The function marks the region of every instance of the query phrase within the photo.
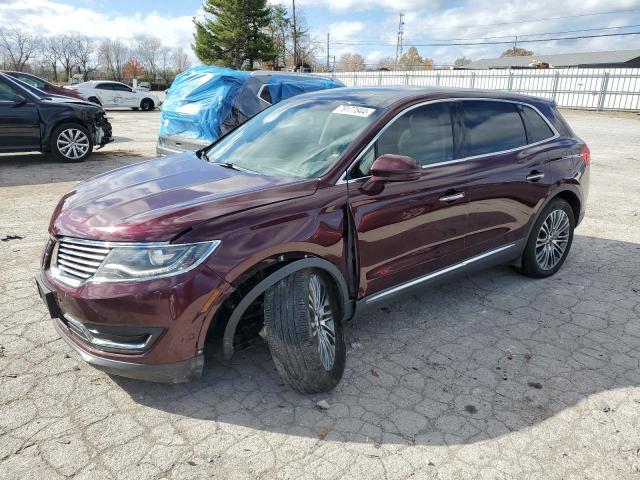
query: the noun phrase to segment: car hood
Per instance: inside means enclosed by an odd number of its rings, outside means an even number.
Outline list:
[[[68,236],[88,239],[112,241],[161,241],[170,240],[183,231],[199,223],[225,215],[260,206],[313,194],[317,188],[318,181],[268,176],[234,170],[200,160],[193,152],[143,162],[122,168],[93,178],[80,184],[60,200],[51,220],[50,233],[55,236]]]
[[[62,103],[77,106],[90,107],[97,110],[101,110],[101,108],[94,103],[89,102],[75,97],[59,95],[55,94],[51,94],[41,100],[48,103]]]

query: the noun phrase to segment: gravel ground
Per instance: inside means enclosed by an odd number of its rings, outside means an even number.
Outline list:
[[[80,179],[154,155],[159,113],[111,112],[117,141],[81,165],[62,165],[40,155],[0,156],[0,410],[0,478],[144,478],[457,479],[619,479],[640,477],[640,117],[631,115],[565,112],[576,132],[590,144],[593,158],[588,215],[577,231],[572,251],[563,269],[552,279],[533,281],[501,267],[452,282],[401,303],[391,303],[353,325],[345,379],[331,394],[312,396],[297,395],[279,380],[264,344],[240,352],[230,363],[208,358],[203,379],[190,384],[166,386],[111,377],[88,366],[57,336],[37,295],[32,279],[46,238],[49,217],[58,199]],[[328,402],[328,410],[315,406],[320,399]]]

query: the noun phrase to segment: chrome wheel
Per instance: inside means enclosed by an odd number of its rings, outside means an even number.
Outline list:
[[[565,211],[558,209],[551,212],[542,224],[537,236],[535,252],[537,262],[539,267],[544,270],[550,270],[554,268],[563,256],[567,247],[569,240],[571,227],[569,217]]]
[[[322,364],[325,370],[330,371],[333,367],[335,357],[336,345],[334,319],[328,291],[319,275],[313,273],[309,278],[309,312],[312,336],[316,342]]]
[[[76,160],[81,158],[88,153],[90,145],[88,137],[82,130],[75,128],[69,128],[62,131],[58,136],[56,143],[59,152],[65,157],[69,159]]]

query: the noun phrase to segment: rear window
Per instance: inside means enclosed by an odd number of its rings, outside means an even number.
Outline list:
[[[545,140],[554,136],[554,133],[545,120],[532,108],[527,106],[521,105],[520,110],[525,125],[528,143],[536,143]]]
[[[526,133],[523,122],[515,104],[508,102],[486,101],[462,101],[465,117],[466,135],[465,156],[473,156],[508,150],[527,145]]]

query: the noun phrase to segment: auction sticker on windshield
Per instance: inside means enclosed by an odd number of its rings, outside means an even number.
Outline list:
[[[342,114],[363,117],[367,117],[371,115],[376,110],[372,108],[350,105],[341,105],[334,109],[332,113]]]

